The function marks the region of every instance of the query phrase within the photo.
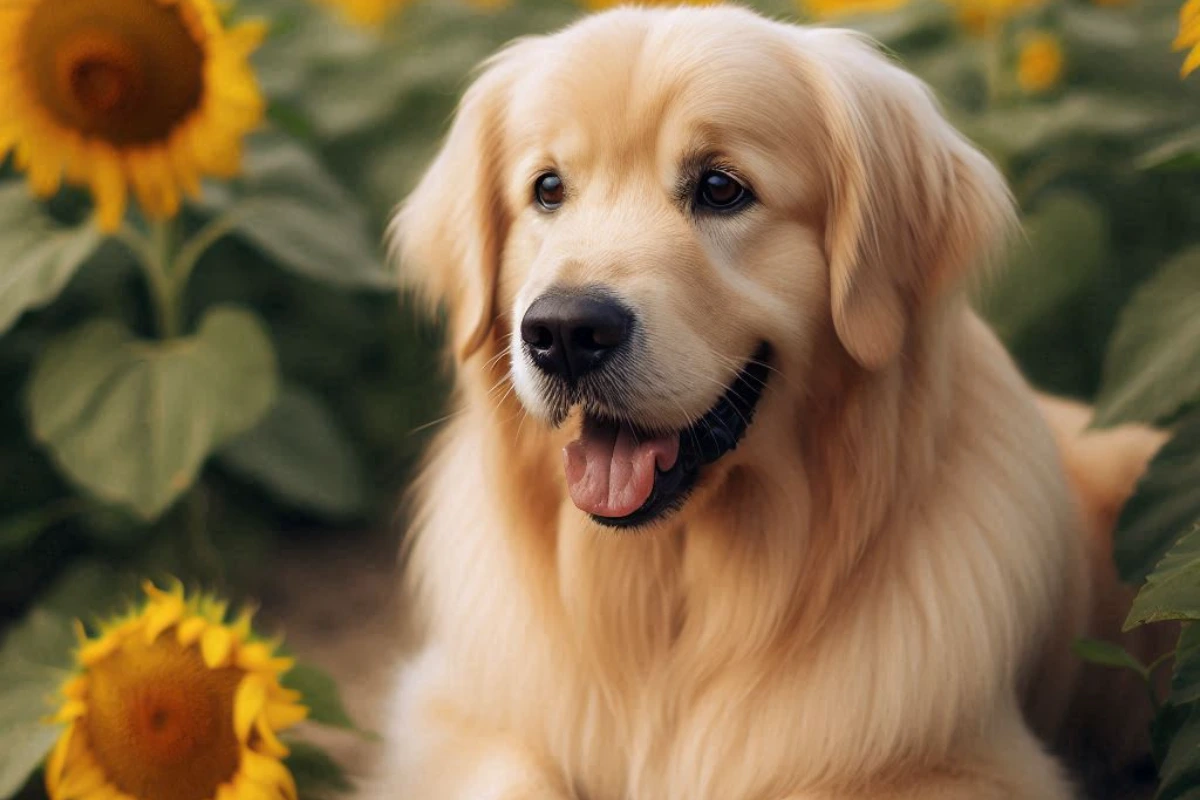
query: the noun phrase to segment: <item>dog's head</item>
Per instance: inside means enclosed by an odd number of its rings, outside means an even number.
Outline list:
[[[397,217],[395,229],[409,283],[448,309],[453,346],[461,362],[486,361],[477,350],[506,348],[518,399],[532,415],[553,426],[581,409],[580,437],[565,449],[567,489],[577,507],[612,527],[649,523],[678,507],[711,464],[728,460],[767,392],[802,392],[817,360],[837,357],[868,373],[894,366],[913,328],[994,243],[1013,214],[997,170],[947,124],[925,87],[853,33],[776,24],[737,8],[618,10],[592,17],[556,35],[519,41],[489,61],[464,98],[442,150]]]

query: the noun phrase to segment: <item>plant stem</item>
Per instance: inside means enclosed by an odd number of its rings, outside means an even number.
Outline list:
[[[223,567],[220,553],[209,536],[208,524],[209,508],[204,484],[198,482],[188,493],[183,501],[184,523],[187,535],[189,558],[191,564],[206,580],[223,582]]]
[[[200,230],[183,244],[176,257],[172,275],[174,289],[177,294],[182,295],[192,272],[202,256],[214,243],[232,230],[235,224],[233,216],[225,215],[211,220]]]
[[[985,44],[985,74],[988,97],[988,108],[995,108],[1004,97],[1005,57],[1004,23],[996,21],[986,35]]]
[[[153,290],[160,337],[166,339],[174,338],[180,334],[180,299],[174,285],[172,270],[178,245],[178,225],[175,219],[155,222],[151,232],[152,244],[152,258],[148,268],[151,273],[150,279]]]

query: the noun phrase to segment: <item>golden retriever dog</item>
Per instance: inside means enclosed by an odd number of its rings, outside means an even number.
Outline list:
[[[398,676],[381,773],[365,795],[380,800],[1059,800],[1075,795],[1072,781],[1048,748],[1069,728],[1080,669],[1067,646],[1090,626],[1097,547],[1113,524],[1097,511],[1098,536],[1091,539],[1046,414],[996,337],[969,307],[965,292],[1015,225],[1011,198],[997,169],[948,124],[926,88],[853,32],[782,25],[738,8],[619,9],[590,17],[557,34],[519,40],[488,61],[463,99],[443,148],[394,221],[406,284],[446,310],[456,373],[456,412],[441,432],[419,481],[407,569],[423,628],[419,651]],[[1118,508],[1159,439],[1139,430],[1136,445],[1115,451],[1124,477],[1076,488],[1085,505]],[[1087,409],[1052,406],[1064,449],[1077,446]],[[1139,724],[1118,708],[1119,726]]]

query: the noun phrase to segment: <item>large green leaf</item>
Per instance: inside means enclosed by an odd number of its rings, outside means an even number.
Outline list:
[[[272,133],[255,138],[248,154],[245,178],[237,201],[226,211],[238,235],[286,268],[318,280],[341,285],[382,289],[394,288],[395,282],[383,265],[378,233],[372,231],[360,206],[314,158],[289,139]]]
[[[1185,170],[1189,171],[1200,170],[1200,127],[1195,127],[1172,135],[1138,158],[1138,166],[1144,169],[1169,170]]]
[[[44,721],[54,710],[52,703],[54,693],[68,676],[67,667],[74,638],[66,618],[41,610],[35,610],[6,636],[0,649],[0,797],[9,797],[22,787],[41,762],[57,737],[60,729]]]
[[[27,393],[32,430],[67,476],[106,502],[128,506],[145,519],[155,519],[193,483],[202,464],[213,449],[256,424],[274,402],[278,389],[277,365],[271,341],[258,318],[247,311],[225,307],[209,311],[194,336],[161,343],[136,340],[124,326],[109,320],[92,321],[51,342],[38,360]]]
[[[1118,645],[1107,641],[1090,639],[1077,639],[1072,644],[1072,651],[1084,661],[1102,666],[1131,670],[1145,678],[1147,672],[1146,667],[1131,654]]]
[[[1188,251],[1168,262],[1158,273],[1139,289],[1123,310],[1106,358],[1104,381],[1098,397],[1095,425],[1105,426],[1131,420],[1158,421],[1170,418],[1188,403],[1200,400],[1200,247]]]
[[[1114,556],[1122,579],[1132,585],[1140,584],[1176,541],[1200,516],[1200,410],[1188,414],[1177,427],[1173,436],[1159,451],[1140,480],[1133,496],[1124,506],[1119,519],[1115,541]]]
[[[1190,622],[1182,629],[1177,645],[1171,687],[1170,702],[1181,705],[1200,700],[1200,626]]]
[[[1075,146],[1089,140],[1096,141],[1144,138],[1147,132],[1169,125],[1181,116],[1181,109],[1139,97],[1082,90],[1069,93],[1057,102],[1004,106],[964,121],[968,133],[989,150],[1010,155],[1028,154],[1068,142]]]
[[[1106,255],[1108,233],[1102,209],[1086,197],[1076,192],[1060,192],[1046,197],[1026,219],[1027,242],[1013,248],[1008,268],[987,294],[983,304],[986,315],[1003,339],[1009,341],[1043,318],[1068,299],[1089,280]]]
[[[227,445],[220,453],[221,461],[233,471],[258,483],[281,500],[291,505],[339,518],[362,513],[365,502],[365,477],[363,467],[356,451],[325,404],[311,391],[295,386],[285,388],[276,404],[259,424]]]
[[[358,730],[344,707],[335,680],[325,672],[309,664],[299,663],[281,677],[281,683],[286,688],[298,691],[302,696],[300,702],[310,710],[308,719],[319,724],[351,730]]]
[[[302,800],[339,794],[350,791],[353,785],[340,765],[322,749],[310,743],[301,741],[288,741],[287,746],[291,752],[284,762],[296,781],[299,796]]]
[[[1200,523],[1181,538],[1171,549],[1150,575],[1134,601],[1124,626],[1125,630],[1147,623],[1171,620],[1200,620]]]
[[[1161,782],[1154,800],[1181,800],[1200,785],[1200,706],[1193,706],[1175,733],[1167,749],[1160,771]]]
[[[79,268],[97,249],[104,238],[88,221],[70,228],[55,223],[30,196],[25,185],[11,181],[0,186],[0,334],[7,330],[26,310],[44,305],[56,297]]]

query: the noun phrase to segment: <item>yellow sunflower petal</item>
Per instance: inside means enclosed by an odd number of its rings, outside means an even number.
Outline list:
[[[198,641],[204,632],[208,625],[207,621],[200,617],[190,617],[181,622],[176,629],[176,634],[178,642],[182,645],[189,646]]]
[[[255,721],[255,731],[258,735],[259,739],[257,746],[262,753],[281,759],[287,757],[291,752],[277,737],[268,722],[265,716],[261,715]]]
[[[279,800],[278,793],[250,779],[243,774],[239,776],[234,789],[234,796],[239,800]]]
[[[61,690],[63,695],[70,699],[82,699],[86,695],[88,684],[88,678],[84,675],[78,675],[68,680],[63,686]]]
[[[216,669],[225,665],[229,659],[233,644],[233,636],[227,628],[213,626],[206,629],[201,638],[201,651],[206,665],[211,669]]]
[[[47,790],[51,797],[55,796],[62,779],[64,767],[75,732],[75,726],[71,725],[66,727],[57,741],[46,762],[45,775]]]
[[[90,641],[79,651],[78,660],[86,666],[90,666],[102,660],[115,651],[120,642],[119,638],[115,636],[108,636],[95,641]]]
[[[244,744],[248,741],[250,733],[259,716],[263,713],[267,700],[267,689],[265,680],[261,676],[252,674],[243,678],[237,690],[234,709],[234,729],[239,742]]]
[[[72,800],[76,798],[82,799],[105,786],[107,781],[102,771],[96,765],[88,765],[80,769],[67,771],[59,785],[55,800]]]
[[[246,776],[257,783],[270,787],[276,787],[280,789],[287,800],[297,800],[297,791],[293,776],[282,763],[277,760],[267,757],[247,749],[243,754],[243,766]]]
[[[1181,76],[1186,77],[1200,66],[1200,44],[1193,49],[1185,61],[1181,69]]]
[[[166,595],[151,608],[146,619],[144,634],[147,642],[153,642],[165,630],[179,621],[184,612],[184,604],[181,598]]]
[[[303,721],[308,717],[309,709],[305,706],[288,703],[271,703],[267,705],[265,713],[268,724],[276,731],[285,730]]]
[[[87,704],[80,700],[72,700],[61,706],[52,719],[52,723],[62,723],[71,722],[83,716],[87,710]]]
[[[106,147],[93,148],[93,162],[90,182],[95,201],[99,227],[106,232],[113,232],[119,229],[124,218],[127,201],[126,179],[121,170],[120,162]]]

